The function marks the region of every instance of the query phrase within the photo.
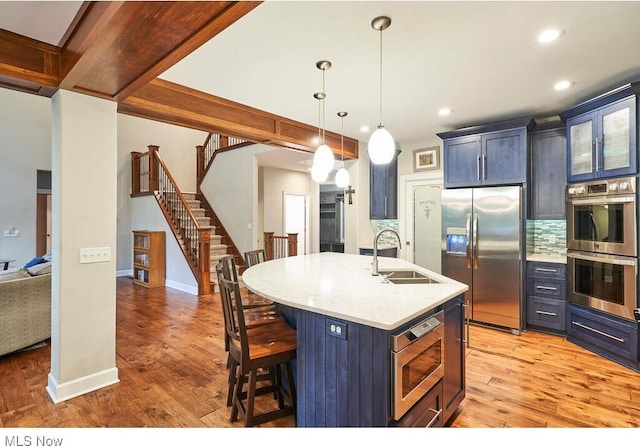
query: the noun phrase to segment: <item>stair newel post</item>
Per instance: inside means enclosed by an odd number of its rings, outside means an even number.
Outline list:
[[[159,163],[157,155],[158,149],[159,151],[159,146],[155,145],[148,145],[149,155],[149,187],[150,191],[155,191],[159,190]]]
[[[211,263],[210,259],[211,253],[211,226],[198,228],[198,241],[199,245],[198,249],[199,253],[198,266],[200,279],[198,282],[198,294],[202,296],[211,294],[211,280],[210,276],[211,272]]]
[[[288,242],[288,256],[296,256],[298,250],[297,246],[298,242],[298,234],[296,233],[289,233],[287,234]]]
[[[141,152],[131,152],[131,180],[132,178],[131,193],[134,194],[140,194],[140,160]]]
[[[264,237],[265,255],[267,260],[272,260],[274,255],[273,248],[273,240],[274,232],[264,232]]]
[[[200,187],[200,183],[202,182],[205,171],[205,147],[199,144],[196,148],[196,191],[197,193],[201,193]]]
[[[219,140],[219,146],[220,148],[224,148],[229,146],[229,137],[224,135],[220,135]]]

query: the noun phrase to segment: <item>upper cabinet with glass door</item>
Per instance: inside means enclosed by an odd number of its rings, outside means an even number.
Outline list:
[[[566,122],[567,132],[567,182],[575,182],[598,178],[614,177],[637,174],[637,105],[640,83],[626,85],[596,98],[578,105],[560,114],[561,118]]]

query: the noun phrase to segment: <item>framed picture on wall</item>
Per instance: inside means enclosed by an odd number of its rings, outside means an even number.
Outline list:
[[[419,172],[433,170],[438,170],[440,167],[440,147],[438,146],[431,147],[422,149],[416,149],[413,151],[414,157],[414,172]]]

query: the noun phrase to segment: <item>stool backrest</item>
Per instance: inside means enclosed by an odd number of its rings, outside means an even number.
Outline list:
[[[261,263],[266,261],[266,254],[265,249],[255,249],[257,250],[248,251],[244,253],[246,267],[248,268],[256,264]]]

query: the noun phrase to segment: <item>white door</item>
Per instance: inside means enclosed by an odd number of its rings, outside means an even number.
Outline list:
[[[304,255],[309,252],[309,235],[308,231],[309,225],[309,203],[310,199],[309,195],[298,194],[285,193],[284,202],[284,234],[293,233],[298,233],[298,255]]]
[[[438,184],[433,184],[429,185],[413,186],[413,255],[415,264],[439,273],[441,272],[441,195],[442,187]]]

